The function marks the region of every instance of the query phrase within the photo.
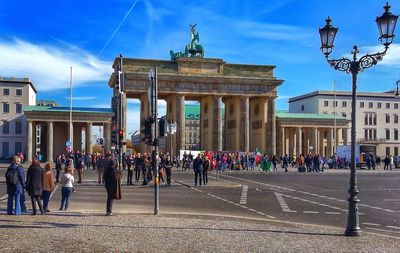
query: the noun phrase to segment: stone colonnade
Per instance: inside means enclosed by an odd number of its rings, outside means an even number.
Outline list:
[[[340,145],[348,145],[349,129],[341,127],[336,127],[336,134],[334,134],[335,129],[332,127],[323,126],[319,127],[314,126],[314,127],[305,126],[301,127],[287,126],[281,126],[278,132],[278,153],[291,155],[308,154],[308,153],[319,154],[322,156],[332,156],[335,152],[333,147]]]
[[[68,122],[47,121],[48,122],[28,120],[28,129],[27,158],[26,156],[27,161],[31,161],[37,152],[37,148],[40,147],[40,153],[45,156],[45,159],[49,162],[54,162],[57,154],[66,153],[66,142],[69,138],[68,134],[69,124]],[[95,125],[103,125],[103,144],[105,153],[109,152],[111,147],[111,122],[100,123],[98,122],[73,122],[71,127],[73,132],[72,145],[71,147],[73,151],[77,150],[91,153],[93,152],[92,145],[92,127]],[[41,125],[41,135],[37,137],[37,125]],[[85,131],[85,139],[82,138],[82,131]]]

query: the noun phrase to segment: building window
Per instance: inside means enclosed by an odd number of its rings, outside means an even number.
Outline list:
[[[333,107],[337,107],[338,103],[338,101],[334,101],[333,106]]]
[[[7,158],[9,157],[9,142],[3,142],[2,145],[2,157]]]
[[[324,107],[328,107],[329,105],[329,101],[324,101]]]
[[[390,155],[390,147],[386,147],[386,155]]]
[[[396,113],[394,116],[394,123],[398,123],[398,116]]]
[[[398,140],[398,129],[394,129],[394,140]]]
[[[9,122],[7,121],[3,121],[3,134],[9,134]]]
[[[368,125],[368,113],[365,113],[364,118],[364,125]]]
[[[390,109],[390,103],[386,103],[386,109]]]
[[[15,142],[15,147],[14,154],[16,154],[22,152],[22,142]]]
[[[16,96],[22,96],[22,89],[16,89]]]
[[[305,109],[304,105],[301,105],[301,111],[304,111],[304,107]]]
[[[3,89],[3,95],[5,96],[9,96],[10,92],[10,90],[8,89]]]
[[[15,124],[15,134],[22,134],[22,122],[20,121],[16,121]]]
[[[14,104],[16,105],[16,113],[22,113],[22,105],[23,104],[19,103]]]
[[[9,113],[9,104],[7,103],[3,103],[3,113]]]
[[[368,105],[369,108],[373,108],[373,102],[369,102]]]
[[[386,129],[386,140],[390,140],[390,130],[388,129]]]
[[[342,101],[342,107],[347,107],[347,101]]]
[[[386,114],[385,117],[385,121],[386,123],[390,123],[390,115]]]
[[[394,156],[399,156],[399,151],[398,147],[394,147]]]
[[[364,108],[364,102],[360,102],[360,108]]]
[[[380,102],[377,103],[377,108],[382,108],[382,103]]]
[[[399,108],[399,104],[398,103],[394,103],[394,109],[398,109]]]
[[[367,139],[368,139],[368,129],[364,129],[364,138]]]

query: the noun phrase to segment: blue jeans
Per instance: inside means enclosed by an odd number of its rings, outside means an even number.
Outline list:
[[[12,193],[8,195],[7,210],[7,214],[12,215],[13,213],[13,200],[15,203],[15,215],[21,215],[21,205],[20,201],[21,193],[17,193],[17,194]]]
[[[51,191],[47,191],[43,190],[42,194],[43,204],[43,209],[46,211],[48,208],[48,204],[50,199],[51,193]]]
[[[73,190],[73,187],[62,187],[62,191],[61,189],[62,194],[62,198],[61,202],[60,209],[66,210],[68,209],[70,196]]]

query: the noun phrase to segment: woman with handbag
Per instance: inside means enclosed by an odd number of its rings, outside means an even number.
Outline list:
[[[69,202],[71,194],[74,190],[73,186],[74,180],[73,173],[73,169],[71,166],[67,166],[69,167],[66,167],[64,173],[61,178],[62,190],[61,188],[62,197],[60,206],[59,210],[63,210],[65,211],[67,210],[69,206]]]

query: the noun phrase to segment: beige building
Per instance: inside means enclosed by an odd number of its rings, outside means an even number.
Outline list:
[[[8,158],[20,152],[25,153],[27,152],[27,123],[26,118],[23,112],[23,106],[34,105],[36,104],[36,97],[37,91],[29,78],[12,78],[0,77],[0,153],[0,158]]]
[[[357,123],[356,136],[357,142],[361,147],[361,152],[367,153],[371,152],[380,156],[385,156],[387,153],[398,157],[400,144],[399,133],[400,126],[399,121],[400,110],[399,108],[400,100],[396,98],[393,91],[380,93],[360,92],[357,93],[357,102],[356,106],[357,110]],[[296,113],[307,113],[330,114],[335,114],[351,120],[351,92],[338,91],[335,93],[332,91],[317,91],[294,97],[289,99],[289,111]],[[350,141],[350,132],[346,136],[348,144]]]

